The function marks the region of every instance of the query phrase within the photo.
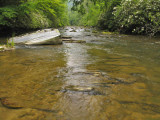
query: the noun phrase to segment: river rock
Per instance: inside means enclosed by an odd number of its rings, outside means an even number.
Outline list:
[[[22,36],[19,36],[11,38],[9,40],[10,44],[12,41],[16,44],[32,45],[51,45],[62,44],[62,40],[58,38],[60,38],[60,33],[58,29],[46,29],[42,30],[40,32],[40,30],[30,34],[26,34]]]
[[[85,92],[89,92],[95,89],[91,87],[86,87],[74,86],[75,87],[71,87],[65,88],[72,91],[74,91]]]
[[[72,30],[69,32],[78,32],[76,30]]]
[[[19,109],[23,108],[19,103],[14,100],[13,100],[9,98],[0,98],[1,104],[5,107],[11,109]]]
[[[74,93],[81,93],[91,95],[105,95],[105,94],[99,91],[95,90],[95,88],[86,86],[71,86],[73,85],[65,87],[63,90],[59,90],[62,92],[67,93],[65,92]]]
[[[72,86],[67,86],[66,88],[61,91],[65,92],[70,91],[83,92],[90,92],[94,90],[95,89],[91,87],[81,86],[83,87],[79,86],[74,86],[70,85]]]

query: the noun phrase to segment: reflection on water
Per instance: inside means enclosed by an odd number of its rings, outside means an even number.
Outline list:
[[[69,32],[76,28],[73,28],[68,27],[61,31],[65,35],[73,36],[73,39],[78,40],[86,40],[88,43],[64,43],[63,45],[55,46],[17,46],[17,49],[13,51],[1,52],[0,55],[0,112],[0,120],[160,120],[160,90],[159,88],[160,84],[160,64],[159,60],[160,56],[160,44],[157,39],[149,39],[145,37],[139,36],[109,35],[100,35],[97,33],[92,34],[90,29],[86,31],[84,28],[77,28],[75,32]]]

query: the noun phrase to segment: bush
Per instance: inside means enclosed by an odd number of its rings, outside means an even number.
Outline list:
[[[122,0],[121,5],[115,8],[115,11],[113,12],[114,16],[114,22],[115,20],[118,24],[118,27],[120,31],[120,32],[125,33],[145,34],[148,34],[152,36],[159,32],[160,30],[160,1],[158,0]]]
[[[12,26],[14,24],[14,20],[15,21],[18,14],[14,6],[5,6],[7,7],[0,8],[0,25],[3,26]]]
[[[106,0],[105,2],[105,6],[103,6],[103,11],[105,12],[102,13],[101,18],[100,18],[98,23],[98,27],[102,29],[107,29],[111,31],[113,31],[117,30],[117,23],[114,18],[113,11],[114,11],[114,7],[118,6],[119,4],[120,6],[121,0]]]

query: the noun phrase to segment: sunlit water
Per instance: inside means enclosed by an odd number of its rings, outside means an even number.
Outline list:
[[[146,37],[140,36],[112,35],[104,35],[87,31],[83,28],[78,27],[75,32],[69,32],[73,29],[69,27],[61,30],[62,35],[72,36],[74,40],[86,40],[88,43],[63,43],[63,45],[43,46],[16,46],[17,49],[13,51],[0,52],[0,96],[1,100],[0,107],[0,120],[160,120],[160,44],[159,39],[154,38],[150,39]],[[9,105],[5,106],[2,100],[8,100],[11,105]],[[12,105],[23,107],[20,109],[13,109]]]

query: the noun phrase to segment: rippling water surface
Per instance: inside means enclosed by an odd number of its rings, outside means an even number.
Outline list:
[[[74,40],[86,40],[86,43],[63,43],[63,45],[43,46],[16,46],[17,50],[2,52],[0,54],[0,120],[160,120],[160,45],[159,38],[154,38],[150,39],[146,37],[140,36],[114,35],[88,32],[92,29],[86,30],[80,27],[74,28],[68,27],[61,30],[62,35],[72,36]],[[70,32],[72,29],[76,29],[76,32]]]

